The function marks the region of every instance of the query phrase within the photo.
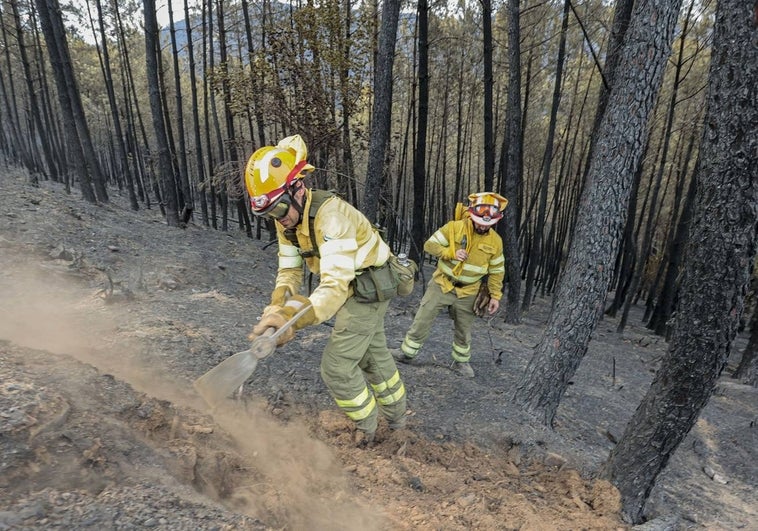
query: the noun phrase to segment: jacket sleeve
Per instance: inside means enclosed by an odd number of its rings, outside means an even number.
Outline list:
[[[356,260],[358,246],[356,235],[355,220],[351,220],[348,213],[332,209],[322,209],[328,211],[319,213],[315,221],[317,225],[314,229],[318,238],[318,243],[320,258],[320,282],[311,294],[309,298],[313,306],[318,324],[332,317],[348,299],[350,282],[355,278]]]
[[[455,257],[454,236],[454,222],[449,222],[437,230],[424,244],[424,251],[438,258],[446,260],[451,260]]]
[[[502,297],[504,276],[505,272],[505,260],[503,250],[502,240],[498,235],[497,239],[500,245],[496,246],[496,251],[489,260],[488,269],[488,287],[490,295],[493,299],[500,300]]]
[[[278,254],[278,270],[275,284],[275,288],[283,286],[288,288],[291,294],[295,294],[299,292],[302,285],[303,277],[303,260],[297,247],[284,236],[283,229],[277,222]]]

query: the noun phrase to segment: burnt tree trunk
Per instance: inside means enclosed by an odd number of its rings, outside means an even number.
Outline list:
[[[165,216],[169,226],[176,227],[180,226],[177,208],[177,199],[176,188],[165,125],[163,117],[163,102],[161,98],[160,90],[157,53],[159,53],[158,28],[154,0],[143,0],[145,25],[146,69],[152,120],[156,138],[160,179],[163,185],[162,190],[165,201]]]
[[[569,11],[569,0],[565,0],[564,5],[560,40],[557,61],[554,88],[552,98],[551,111],[545,148],[542,165],[542,175],[540,183],[538,211],[534,233],[531,244],[531,250],[528,262],[528,268],[525,283],[522,310],[527,311],[532,303],[536,280],[537,270],[542,257],[545,253],[544,232],[546,228],[546,216],[550,176],[552,164],[557,117],[561,99],[561,90],[566,51],[566,45]]]
[[[133,176],[129,166],[129,159],[119,111],[115,93],[105,23],[101,0],[96,0],[95,4],[98,16],[98,29],[100,34],[102,58],[101,66],[113,124],[116,147],[118,151],[118,159],[120,166],[118,171],[125,176],[127,192],[132,210],[137,211],[139,207],[135,191]]]
[[[483,184],[484,190],[489,191],[494,190],[494,157],[495,151],[493,127],[493,52],[492,19],[492,0],[481,0],[482,10],[483,36],[483,71],[484,75],[483,86],[483,101],[484,175]]]
[[[62,48],[57,41],[57,34],[54,27],[53,19],[55,12],[51,10],[46,0],[37,0],[40,23],[44,34],[58,95],[58,99],[63,116],[64,125],[69,133],[65,137],[68,160],[79,179],[79,185],[84,199],[90,202],[97,202],[100,196],[97,192],[91,175],[85,163],[86,159],[83,144],[80,139],[72,95],[68,88],[68,79],[73,79],[73,72],[66,74],[64,70],[71,67],[70,59],[67,63],[62,56]]]
[[[734,378],[738,379],[747,384],[758,388],[758,311],[754,311],[750,323],[750,334],[747,346],[743,349],[741,360],[733,375]]]
[[[413,161],[413,198],[416,208],[412,215],[412,244],[410,248],[410,257],[419,264],[423,262],[423,245],[425,240],[423,215],[425,190],[427,186],[426,175],[426,151],[429,105],[429,77],[428,66],[429,62],[428,19],[429,6],[427,0],[419,0],[417,8],[418,12],[418,109],[418,115],[415,151]]]
[[[522,178],[522,140],[521,103],[520,22],[519,0],[508,0],[507,5],[508,12],[509,72],[507,104],[507,118],[501,154],[501,190],[504,196],[509,199],[509,204],[504,213],[504,221],[498,224],[498,230],[503,240],[506,265],[507,301],[505,311],[505,322],[518,325],[521,317],[520,301],[521,275],[521,262],[519,244],[520,208],[521,210],[520,193]]]
[[[400,8],[400,0],[386,0],[383,4],[382,18],[379,32],[374,84],[374,101],[372,111],[371,127],[369,143],[369,156],[366,179],[366,183],[360,209],[373,224],[377,221],[379,200],[384,181],[385,159],[390,137],[393,84],[392,75]]]
[[[207,202],[206,181],[207,176],[205,163],[203,155],[202,137],[200,131],[200,123],[198,107],[198,102],[195,59],[192,29],[192,23],[189,10],[188,0],[184,0],[185,25],[187,42],[187,51],[188,67],[190,78],[190,86],[192,117],[192,130],[194,141],[194,146],[195,160],[197,176],[197,185],[203,225],[207,227],[209,223]]]
[[[721,0],[717,6],[705,127],[696,177],[697,191],[695,210],[670,349],[650,387],[604,467],[602,475],[615,484],[621,493],[623,518],[634,523],[642,522],[644,505],[659,474],[694,424],[711,395],[727,361],[731,344],[737,332],[756,249],[756,229],[758,225],[758,137],[754,134],[758,127],[758,49],[752,45],[756,31],[754,5],[734,0]]]
[[[627,214],[624,206],[628,204],[632,178],[643,156],[648,124],[663,77],[681,0],[651,0],[637,2],[624,45],[616,81],[598,136],[572,244],[545,331],[514,395],[514,401],[548,425],[552,425],[556,410],[564,393],[587,350],[591,335],[602,315],[616,254]]]

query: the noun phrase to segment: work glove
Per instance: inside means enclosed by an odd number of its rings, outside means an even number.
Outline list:
[[[286,316],[289,321],[304,305],[310,305],[311,303],[308,298],[298,294],[295,294],[286,302],[282,309],[282,313]],[[292,326],[295,331],[317,323],[317,319],[313,308],[311,305],[310,308]]]
[[[490,312],[491,302],[493,300],[490,295],[487,283],[482,281],[474,301],[473,310],[476,316],[483,317],[486,311],[491,314],[495,311]]]
[[[269,328],[273,328],[275,332],[287,323],[288,319],[282,313],[283,307],[270,306],[271,310],[261,316],[259,320],[248,337],[251,341],[263,335]],[[295,332],[294,328],[290,327],[282,335],[277,338],[277,346],[281,346],[293,339]]]
[[[299,311],[303,304],[311,304],[307,298],[300,295],[293,295],[284,306],[277,306],[271,305],[266,308],[258,323],[253,329],[248,338],[252,340],[262,335],[269,328],[274,328],[275,331],[282,327]],[[282,346],[294,338],[295,331],[312,324],[315,324],[317,320],[312,307],[296,322],[277,338],[277,345]]]
[[[271,295],[271,301],[270,305],[279,306],[284,306],[284,305],[291,294],[290,288],[287,286],[277,286],[273,291]]]
[[[274,311],[278,308],[284,306],[291,293],[289,286],[277,286],[273,291],[271,297],[271,301],[270,305],[266,306],[263,311],[261,315],[265,315]]]

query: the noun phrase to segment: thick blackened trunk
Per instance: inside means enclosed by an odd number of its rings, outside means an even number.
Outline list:
[[[428,65],[429,61],[428,24],[428,13],[429,7],[426,0],[418,0],[418,80],[419,84],[418,95],[418,122],[415,151],[413,161],[413,197],[415,208],[412,214],[412,235],[413,243],[410,248],[410,257],[418,263],[423,261],[423,246],[426,236],[424,232],[424,220],[423,213],[425,209],[424,198],[427,185],[426,178],[426,149],[429,103],[429,80]]]
[[[750,335],[748,343],[742,353],[741,360],[732,377],[739,379],[745,383],[758,388],[758,311],[754,311],[751,319],[750,328]]]
[[[522,137],[521,106],[520,19],[519,0],[508,0],[509,79],[508,83],[507,118],[505,129],[504,143],[501,154],[501,191],[505,197],[509,199],[509,204],[504,214],[504,221],[498,224],[498,230],[503,240],[506,263],[507,302],[505,310],[505,321],[512,324],[519,324],[521,315],[520,300],[521,278],[521,264],[519,244],[520,213],[521,209],[520,192],[522,181]]]
[[[754,133],[758,127],[758,48],[752,45],[755,37],[755,7],[739,0],[721,0],[717,8],[704,133],[698,166],[696,205],[670,348],[654,380],[602,471],[602,475],[616,485],[622,496],[622,515],[634,524],[642,520],[644,505],[659,474],[694,424],[711,395],[726,363],[732,342],[737,332],[752,263],[755,257],[758,220],[758,138]]]
[[[550,426],[563,394],[587,350],[591,335],[602,315],[616,255],[625,221],[632,178],[643,156],[648,124],[662,80],[681,0],[650,0],[638,2],[625,40],[615,85],[601,127],[582,199],[575,233],[565,268],[554,299],[554,304],[545,331],[525,372],[523,382],[516,390],[514,400]]]

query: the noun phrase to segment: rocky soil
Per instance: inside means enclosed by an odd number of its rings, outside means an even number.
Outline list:
[[[351,423],[337,410],[319,377],[319,357],[330,331],[330,322],[299,332],[296,339],[262,362],[239,395],[211,411],[195,392],[191,382],[231,354],[247,348],[246,335],[268,299],[275,275],[275,246],[247,238],[234,224],[226,234],[194,223],[183,229],[167,228],[158,209],[133,212],[115,189],[110,205],[92,206],[52,182],[33,189],[18,169],[0,168],[0,529],[491,529],[628,529],[618,516],[618,494],[609,483],[593,479],[649,384],[667,345],[641,327],[637,309],[624,335],[617,334],[614,319],[601,323],[558,413],[553,431],[525,416],[509,402],[549,312],[549,300],[538,300],[519,326],[505,325],[500,315],[475,323],[473,379],[462,379],[448,369],[452,322],[441,314],[416,364],[399,366],[409,394],[409,429],[392,433],[381,424],[376,446],[357,449]],[[727,370],[714,397],[660,479],[646,508],[650,521],[637,529],[758,529],[758,391],[729,379]],[[400,343],[422,294],[421,283],[411,296],[393,302],[386,323],[391,347]],[[746,338],[739,337],[729,367],[735,367]]]

